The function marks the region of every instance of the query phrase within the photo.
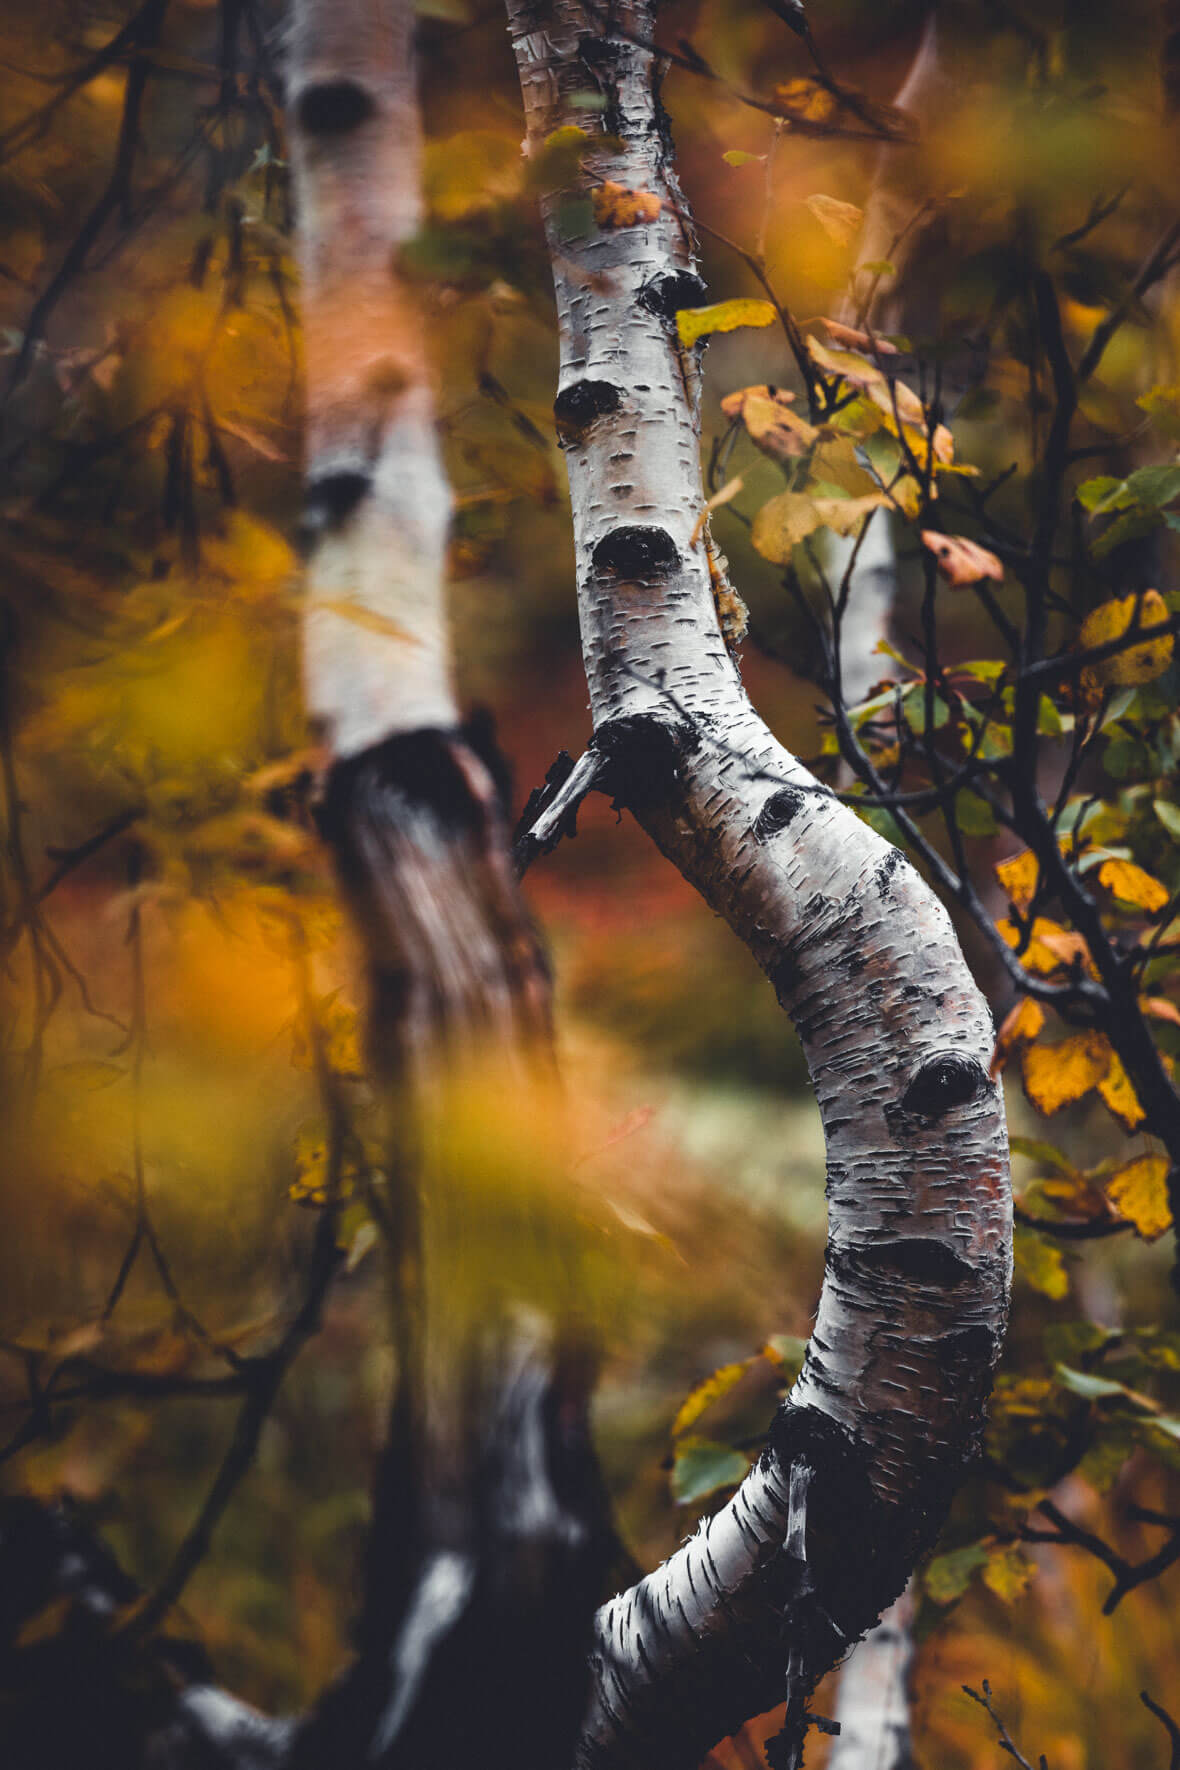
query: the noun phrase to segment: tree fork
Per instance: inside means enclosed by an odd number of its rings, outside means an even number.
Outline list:
[[[990,1017],[961,956],[948,916],[906,861],[825,791],[774,739],[748,702],[718,626],[705,532],[699,452],[700,349],[682,351],[675,330],[676,305],[700,301],[695,244],[661,103],[650,0],[626,0],[607,15],[580,0],[507,0],[532,156],[558,127],[587,133],[579,178],[541,195],[556,287],[561,353],[556,413],[572,491],[581,631],[596,734],[614,730],[613,781],[653,839],[756,955],[801,1034],[823,1118],[828,1150],[829,1235],[825,1281],[803,1372],[774,1423],[765,1452],[733,1498],[660,1568],[600,1611],[593,1657],[594,1697],[579,1749],[583,1766],[684,1766],[752,1715],[787,1697],[795,1731],[778,1749],[783,1766],[800,1760],[802,1696],[900,1591],[915,1560],[931,1543],[977,1441],[1008,1309],[1011,1209],[1003,1103],[987,1072],[993,1039]],[[584,222],[586,196],[608,182],[653,194],[662,204],[654,221],[617,228]],[[803,1517],[791,1519],[801,1471],[810,1471]],[[663,762],[638,770],[641,790],[628,793],[629,759]],[[646,298],[653,287],[677,290],[671,305]]]

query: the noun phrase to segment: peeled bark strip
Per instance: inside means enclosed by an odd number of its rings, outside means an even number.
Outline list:
[[[801,1702],[813,1683],[899,1592],[916,1558],[931,1542],[977,1441],[1005,1320],[1011,1267],[1007,1145],[1001,1098],[988,1076],[991,1018],[960,953],[948,915],[900,854],[842,806],[776,741],[748,703],[718,627],[701,518],[697,353],[678,348],[674,312],[702,300],[692,235],[675,175],[656,58],[635,43],[653,38],[648,0],[624,0],[607,18],[576,0],[508,0],[533,157],[558,127],[590,130],[579,185],[547,189],[542,200],[556,286],[562,358],[556,412],[571,484],[583,644],[598,748],[613,756],[611,783],[663,850],[757,956],[804,1041],[828,1145],[829,1238],[824,1286],[803,1372],[774,1424],[766,1451],[732,1500],[657,1571],[600,1611],[594,1660],[596,1695],[579,1750],[584,1765],[684,1766],[745,1720],[788,1696],[792,1730],[780,1762],[797,1763]],[[661,199],[655,220],[614,229],[587,222],[585,196],[608,181]]]

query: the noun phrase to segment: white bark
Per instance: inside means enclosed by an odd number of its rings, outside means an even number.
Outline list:
[[[582,638],[598,744],[615,755],[614,785],[665,852],[754,951],[796,1024],[807,1054],[828,1140],[828,1265],[806,1363],[759,1462],[732,1500],[662,1567],[600,1612],[594,1663],[596,1695],[580,1748],[584,1764],[691,1762],[744,1719],[783,1697],[807,1688],[899,1591],[975,1448],[1005,1319],[1010,1270],[1010,1203],[1005,1125],[999,1092],[987,1077],[993,1027],[942,908],[901,856],[834,799],[778,744],[748,702],[718,628],[703,536],[693,535],[704,504],[700,473],[697,357],[678,348],[674,309],[699,302],[693,244],[654,87],[653,57],[630,40],[653,36],[647,0],[619,4],[608,21],[578,0],[508,0],[532,152],[560,125],[595,128],[581,95],[602,98],[602,138],[588,143],[583,185],[611,181],[656,193],[665,204],[655,222],[613,231],[584,223],[567,190],[544,193],[557,297],[562,362],[556,408],[572,489]],[[793,1467],[811,1470],[806,1565],[786,1553]]]
[[[288,43],[288,135],[298,206],[308,391],[307,488],[310,539],[305,628],[305,678],[308,709],[334,758],[351,756],[403,731],[455,725],[457,717],[450,681],[444,596],[445,548],[452,504],[437,445],[420,318],[395,269],[395,252],[418,229],[420,136],[413,80],[411,6],[395,0],[295,0]]]
[[[827,1770],[912,1770],[909,1681],[913,1659],[912,1623],[915,1604],[908,1588],[855,1649],[841,1672],[835,1716],[841,1730],[827,1761]]]

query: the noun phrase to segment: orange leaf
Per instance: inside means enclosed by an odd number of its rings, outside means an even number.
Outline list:
[[[962,587],[988,578],[998,582],[1003,580],[1003,566],[994,554],[965,537],[946,535],[936,531],[921,531],[921,539],[924,545],[937,556],[940,573],[955,587]]]
[[[1145,1115],[1119,1057],[1115,1054],[1106,1075],[1098,1085],[1098,1092],[1110,1111],[1128,1131],[1133,1130],[1144,1121]]]
[[[1151,913],[1159,910],[1167,904],[1169,895],[1165,887],[1151,875],[1133,863],[1123,860],[1111,859],[1102,863],[1098,872],[1099,881],[1120,900]]]
[[[1045,1014],[1039,1003],[1027,996],[1019,1002],[1004,1019],[998,1031],[989,1069],[992,1080],[1000,1074],[1017,1045],[1031,1043],[1041,1031],[1045,1023]]]
[[[997,864],[994,870],[999,882],[1016,908],[1025,909],[1032,902],[1039,876],[1039,864],[1031,850],[1027,849],[1017,855]]]
[[[633,190],[613,181],[606,181],[592,191],[594,220],[600,228],[620,228],[631,227],[654,221],[660,213],[661,199],[653,193],[642,189]]]
[[[1139,1158],[1120,1168],[1109,1181],[1106,1188],[1108,1197],[1120,1215],[1132,1223],[1139,1234],[1147,1241],[1155,1241],[1171,1226],[1172,1216],[1168,1198],[1167,1183],[1169,1164],[1164,1156],[1148,1155]]]
[[[1105,1036],[1095,1031],[1086,1031],[1072,1036],[1053,1046],[1030,1045],[1024,1052],[1022,1062],[1025,1091],[1034,1107],[1046,1117],[1082,1098],[1104,1078],[1110,1068],[1114,1054]]]

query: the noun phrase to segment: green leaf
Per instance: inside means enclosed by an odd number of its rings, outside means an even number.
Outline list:
[[[1156,798],[1153,802],[1153,809],[1157,818],[1172,837],[1180,841],[1180,806],[1168,801]]]
[[[1155,511],[1128,510],[1121,514],[1097,540],[1091,543],[1091,551],[1095,558],[1104,558],[1119,547],[1151,532],[1158,525],[1158,517]]]
[[[1042,693],[1039,698],[1037,725],[1038,733],[1053,738],[1059,738],[1064,734],[1064,728],[1061,715],[1050,698]]]
[[[794,1382],[802,1368],[806,1350],[806,1341],[798,1337],[786,1335],[769,1336],[763,1349],[763,1355],[772,1358],[783,1370],[788,1379]]]
[[[1009,1145],[1012,1152],[1051,1167],[1068,1175],[1072,1175],[1076,1171],[1073,1163],[1061,1150],[1047,1141],[1019,1136],[1011,1136]]]
[[[1091,1373],[1079,1371],[1063,1364],[1055,1366],[1055,1374],[1059,1383],[1073,1393],[1087,1400],[1096,1401],[1115,1397],[1138,1399],[1141,1403],[1143,1398],[1138,1398],[1120,1382]]]
[[[1162,509],[1180,497],[1180,465],[1161,464],[1140,468],[1131,473],[1125,482],[1126,489],[1133,497],[1136,503],[1150,509]]]
[[[1088,511],[1093,512],[1104,506],[1110,497],[1121,490],[1122,482],[1116,478],[1109,476],[1098,476],[1085,482],[1078,487],[1075,495],[1079,503]]]
[[[680,342],[686,348],[696,343],[699,339],[715,333],[722,333],[746,327],[767,327],[774,324],[778,316],[775,307],[768,301],[751,298],[740,298],[699,308],[679,309],[676,316]]]
[[[926,1568],[923,1582],[927,1593],[936,1603],[947,1605],[959,1599],[967,1589],[973,1574],[988,1561],[988,1549],[983,1543],[977,1542],[935,1557]]]
[[[1090,1321],[1077,1321],[1052,1325],[1045,1330],[1044,1341],[1046,1355],[1052,1363],[1067,1366],[1070,1360],[1100,1349],[1117,1336],[1110,1330]]]
[[[762,160],[766,157],[742,150],[726,150],[722,157],[726,163],[733,167],[740,167],[755,161]]]
[[[676,1453],[672,1475],[673,1496],[679,1505],[691,1504],[718,1490],[735,1486],[743,1479],[750,1465],[746,1456],[720,1443],[698,1438],[689,1438],[681,1441]]]
[[[955,802],[955,814],[958,827],[962,834],[969,836],[990,836],[997,833],[998,827],[993,811],[981,797],[967,790],[962,790],[957,795]]]

